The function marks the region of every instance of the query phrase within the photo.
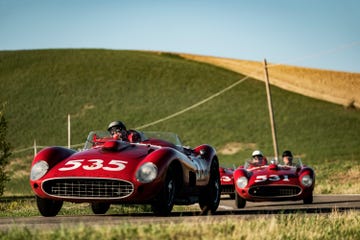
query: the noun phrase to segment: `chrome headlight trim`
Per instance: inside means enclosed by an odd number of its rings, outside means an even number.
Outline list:
[[[310,175],[306,175],[302,176],[301,180],[301,184],[306,187],[310,187],[312,185],[313,181],[313,180]]]
[[[248,182],[248,181],[247,177],[243,176],[241,177],[240,177],[236,180],[236,184],[238,188],[245,188],[247,186]]]
[[[147,183],[151,182],[156,178],[158,174],[158,169],[157,167],[154,163],[150,162],[146,162],[148,163],[144,163],[137,171],[136,174],[136,178],[139,182],[143,183]]]
[[[47,162],[43,160],[39,161],[32,166],[30,176],[30,180],[37,180],[44,176],[47,172],[49,170],[49,166]]]

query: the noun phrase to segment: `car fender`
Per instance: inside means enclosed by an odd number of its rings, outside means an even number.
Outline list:
[[[153,151],[141,161],[138,165],[137,169],[141,167],[144,163],[148,162],[152,162],[153,163],[157,166],[158,170],[158,181],[164,181],[166,176],[167,171],[170,165],[175,161],[179,161],[182,168],[183,173],[191,171],[195,171],[195,166],[186,155],[183,154],[173,148],[169,147],[163,147],[161,148]]]
[[[202,144],[204,145],[200,145],[195,148],[194,149],[194,153],[197,155],[201,155],[203,159],[204,159],[209,162],[213,160],[216,156],[216,152],[214,148],[211,146],[207,144]],[[210,163],[209,166],[211,165]]]
[[[70,149],[63,147],[49,147],[42,149],[34,158],[32,164],[33,165],[37,162],[42,160],[46,161],[49,165],[49,168],[51,168],[59,162],[67,158],[75,153],[76,153],[76,151],[72,149]]]
[[[245,177],[249,180],[248,172],[243,168],[237,168],[233,173],[234,181],[235,189],[239,191],[240,191],[236,183],[237,179],[244,176]]]
[[[315,173],[313,169],[309,167],[306,167],[302,168],[299,172],[298,177],[299,175],[299,182],[301,178],[305,175],[309,175],[313,180],[313,182],[310,188],[311,189],[313,189],[315,185]]]

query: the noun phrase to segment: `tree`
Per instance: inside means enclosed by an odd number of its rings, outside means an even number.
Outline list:
[[[8,163],[8,159],[11,154],[10,149],[10,144],[6,140],[7,126],[7,122],[5,118],[4,113],[5,106],[4,104],[1,110],[0,108],[0,196],[2,196],[4,192],[5,184],[9,179],[6,172],[6,166]]]

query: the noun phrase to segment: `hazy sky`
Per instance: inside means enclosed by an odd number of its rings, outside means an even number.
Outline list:
[[[325,69],[360,72],[360,0],[216,0],[58,0],[0,0],[0,50],[38,49],[55,48],[91,48],[171,51],[240,59],[262,61],[265,57],[269,63],[279,63]]]

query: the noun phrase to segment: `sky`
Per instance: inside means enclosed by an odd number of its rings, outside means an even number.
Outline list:
[[[266,59],[268,63],[283,64],[322,69],[360,73],[360,0],[211,0],[14,0],[0,0],[0,50],[83,48],[95,48],[119,50],[148,50],[195,54],[246,60],[262,61]]]

